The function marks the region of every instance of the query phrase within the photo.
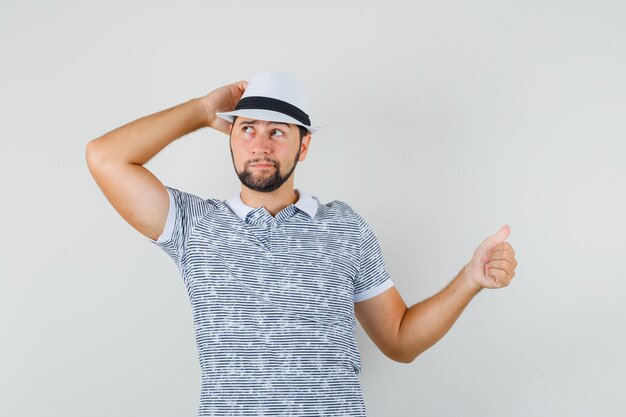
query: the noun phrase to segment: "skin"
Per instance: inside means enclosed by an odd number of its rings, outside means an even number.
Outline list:
[[[514,250],[506,240],[510,233],[510,226],[504,225],[497,233],[485,239],[475,250],[472,258],[446,287],[435,295],[408,308],[394,286],[379,295],[355,304],[355,315],[368,335],[385,355],[399,362],[409,363],[443,337],[452,326],[469,302],[484,288],[500,288],[508,286],[514,276],[517,263]]]
[[[169,208],[169,197],[163,183],[143,165],[173,141],[197,129],[210,127],[230,136],[231,157],[237,175],[244,178],[241,187],[241,197],[244,203],[252,207],[263,206],[274,216],[284,208],[296,202],[299,197],[294,189],[294,179],[297,162],[304,161],[308,153],[311,135],[307,134],[301,140],[297,126],[243,118],[239,118],[232,124],[216,116],[217,112],[232,111],[249,83],[242,80],[216,89],[204,96],[138,119],[89,142],[86,151],[87,164],[94,179],[113,207],[130,225],[149,238],[156,239],[163,232]],[[355,304],[355,315],[367,334],[385,355],[399,362],[410,362],[444,336],[473,297],[485,288],[500,288],[508,286],[514,276],[517,262],[513,248],[506,240],[510,234],[510,226],[504,225],[498,232],[484,240],[475,250],[471,259],[445,288],[431,297],[408,307],[394,286],[378,295]],[[264,168],[251,166],[262,161],[268,162],[274,166]]]
[[[433,345],[445,335],[474,296],[483,288],[500,288],[508,285],[515,274],[514,270],[517,265],[511,245],[504,241],[510,233],[510,227],[506,224],[499,232],[485,240],[475,251],[472,259],[446,288],[433,296],[408,308],[398,291],[393,287],[374,297],[355,304],[355,316],[371,339],[385,355],[399,362],[411,362],[421,353]],[[242,181],[242,201],[252,207],[264,206],[274,216],[283,208],[297,201],[298,197],[293,187],[296,162],[305,160],[310,141],[310,134],[306,135],[301,144],[298,143],[299,134],[296,126],[238,117],[230,130],[231,152],[234,166],[240,180],[245,173],[247,185]],[[278,177],[283,183],[274,191],[262,191],[263,187],[275,182]],[[258,162],[267,162],[274,165],[270,167],[252,167]]]
[[[241,181],[241,198],[244,203],[252,207],[264,206],[268,212],[274,216],[285,207],[296,202],[299,198],[294,188],[295,167],[299,161],[304,161],[308,152],[311,136],[308,132],[300,141],[300,134],[296,125],[238,117],[229,132],[231,156],[235,170]],[[266,163],[272,166],[253,166],[261,163]]]

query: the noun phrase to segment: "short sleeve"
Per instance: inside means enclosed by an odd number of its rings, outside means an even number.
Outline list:
[[[394,285],[390,276],[386,268],[382,252],[377,239],[374,233],[366,221],[359,215],[355,213],[358,220],[360,241],[360,258],[359,269],[355,280],[354,299],[355,303],[376,296]]]
[[[189,239],[195,228],[202,218],[215,209],[216,205],[212,199],[204,199],[196,195],[192,194],[167,186],[165,186],[169,196],[169,208],[165,226],[163,232],[156,240],[149,238],[149,241],[157,245],[170,256],[179,267]]]

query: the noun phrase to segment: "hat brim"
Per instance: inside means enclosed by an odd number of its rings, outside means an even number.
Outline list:
[[[322,127],[308,126],[297,120],[289,116],[282,113],[270,110],[258,109],[242,109],[229,112],[217,112],[216,115],[221,118],[231,123],[233,122],[234,116],[238,116],[261,120],[280,122],[299,125],[307,129],[311,134],[315,133],[321,129]]]

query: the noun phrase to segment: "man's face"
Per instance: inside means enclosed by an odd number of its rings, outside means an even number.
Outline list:
[[[247,187],[255,191],[264,192],[270,192],[279,188],[292,176],[298,161],[304,160],[307,152],[310,134],[305,135],[301,142],[298,128],[292,124],[265,121],[241,117],[237,117],[231,128],[230,137],[231,156],[235,170],[241,182]]]

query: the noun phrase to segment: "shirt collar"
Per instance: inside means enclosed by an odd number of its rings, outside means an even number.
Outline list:
[[[307,214],[312,220],[317,212],[318,206],[316,199],[299,189],[296,189],[299,195],[299,200],[293,205]],[[224,202],[235,214],[245,222],[246,217],[249,212],[256,209],[247,205],[241,200],[241,193],[237,192],[237,193]]]

